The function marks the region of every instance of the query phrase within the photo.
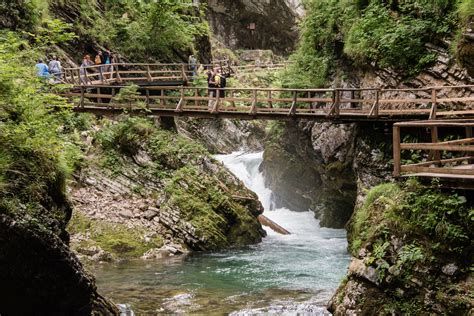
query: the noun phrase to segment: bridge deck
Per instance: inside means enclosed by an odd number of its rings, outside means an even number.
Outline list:
[[[117,102],[116,95],[123,86],[97,85],[95,86],[80,86],[63,95],[75,101],[77,111],[115,114],[125,110],[131,112],[142,112],[146,114],[166,116],[185,116],[207,118],[217,118],[290,120],[297,118],[328,120],[343,120],[348,121],[418,119],[455,116],[460,117],[474,117],[474,86],[435,87],[424,89],[324,89],[282,89],[242,88],[215,89],[217,96],[210,95],[208,87],[168,86],[144,86],[137,88],[140,95],[134,96],[132,101],[124,103]],[[463,90],[459,98],[459,90]]]

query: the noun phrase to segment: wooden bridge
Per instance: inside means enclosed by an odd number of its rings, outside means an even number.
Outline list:
[[[449,181],[459,187],[474,188],[474,152],[472,129],[474,125],[474,85],[452,86],[438,86],[422,88],[390,89],[369,88],[303,89],[238,88],[216,89],[211,94],[207,87],[186,86],[193,75],[187,64],[113,64],[88,67],[88,69],[70,68],[65,69],[64,81],[75,86],[71,91],[61,94],[73,102],[75,111],[103,114],[140,113],[147,115],[211,118],[283,120],[308,119],[339,122],[393,121],[393,152],[394,176],[436,177]],[[267,65],[250,65],[232,68],[221,63],[218,67],[228,67],[225,72],[250,73],[262,70],[280,70],[287,64]],[[409,142],[402,136],[404,131],[429,130],[430,139],[423,142]],[[463,130],[466,137],[439,141],[445,127]],[[137,95],[122,97],[120,91],[129,81],[139,84]]]
[[[196,65],[196,70],[192,71],[189,64],[179,63],[117,63],[102,65],[96,65],[85,67],[63,68],[62,81],[67,84],[91,86],[96,85],[102,85],[121,84],[134,82],[140,85],[167,85],[171,86],[180,85],[184,85],[193,79],[193,75],[200,71],[205,71],[210,68],[220,68],[224,73],[237,74],[255,73],[263,70],[272,71],[280,70],[286,67],[287,63],[281,63],[277,64],[269,63],[255,63],[241,66],[231,65],[228,60],[218,60],[208,64],[202,64]]]
[[[116,97],[124,86],[96,85],[81,85],[62,95],[72,100],[76,111],[100,113],[142,112],[146,114],[162,116],[183,116],[209,118],[258,119],[276,120],[309,119],[355,122],[371,120],[378,121],[397,121],[401,120],[445,118],[455,117],[459,118],[474,117],[474,85],[456,86],[443,86],[418,89],[359,89],[349,88],[327,89],[294,89],[238,88],[216,89],[216,96],[210,96],[208,87],[174,86],[142,86],[138,88],[139,94],[126,102]]]

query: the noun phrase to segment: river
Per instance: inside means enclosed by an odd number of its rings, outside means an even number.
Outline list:
[[[167,260],[150,262],[136,261],[95,266],[93,271],[96,276],[100,292],[118,302],[129,304],[136,313],[156,313],[217,315],[230,314],[234,315],[273,314],[294,315],[298,314],[313,315],[327,315],[325,305],[345,274],[349,261],[345,231],[340,229],[329,229],[320,227],[312,212],[294,212],[284,208],[274,209],[271,203],[271,191],[264,186],[263,176],[258,169],[262,159],[262,153],[241,153],[237,152],[229,155],[219,155],[215,158],[222,162],[252,190],[257,193],[265,209],[264,215],[281,225],[293,234],[284,236],[267,229],[268,236],[260,244],[241,249],[210,253],[203,253],[182,257],[173,257]]]

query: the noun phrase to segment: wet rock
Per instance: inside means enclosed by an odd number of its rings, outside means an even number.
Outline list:
[[[373,283],[378,285],[380,283],[378,279],[378,274],[375,268],[366,265],[363,260],[357,259],[352,259],[352,260],[349,266],[348,274],[351,275],[351,274],[356,275],[365,279]]]

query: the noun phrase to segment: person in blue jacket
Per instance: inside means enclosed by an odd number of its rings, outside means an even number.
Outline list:
[[[39,59],[38,62],[35,67],[36,67],[37,76],[41,78],[42,79],[48,79],[50,76],[49,69],[48,71],[48,66],[44,63],[42,59]]]

